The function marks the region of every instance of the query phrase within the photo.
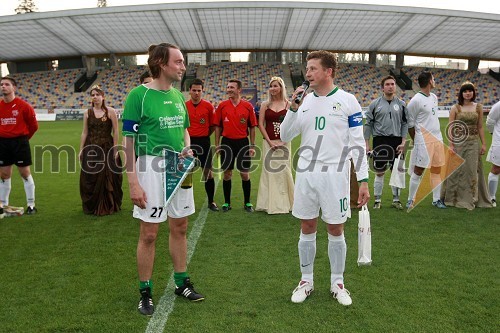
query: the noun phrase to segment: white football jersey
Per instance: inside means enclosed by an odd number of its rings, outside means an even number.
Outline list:
[[[424,129],[431,134],[436,139],[429,139],[429,142],[440,141],[444,141],[441,132],[439,119],[437,114],[438,110],[438,100],[436,95],[432,93],[428,96],[421,92],[419,92],[412,98],[407,107],[408,111],[408,128],[415,128],[414,144],[425,144],[423,134]]]
[[[495,103],[489,112],[487,117],[486,124],[489,131],[493,134],[492,145],[493,146],[500,146],[500,102]]]
[[[352,158],[357,172],[357,180],[368,179],[368,166],[365,151],[365,144],[363,133],[362,109],[354,96],[337,87],[326,96],[319,96],[314,93],[307,94],[297,112],[288,112],[280,128],[281,141],[291,142],[294,137],[301,134],[301,143],[299,151],[300,158],[313,162],[318,162],[328,164],[340,164]]]

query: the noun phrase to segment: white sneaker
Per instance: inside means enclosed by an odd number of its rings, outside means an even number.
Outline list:
[[[308,281],[301,280],[292,293],[291,301],[294,303],[301,303],[305,301],[312,292],[314,289],[312,284]]]
[[[352,299],[351,299],[349,291],[347,289],[346,290],[342,284],[336,284],[332,286],[331,291],[332,296],[337,299],[339,303],[345,306],[351,305],[352,303]]]

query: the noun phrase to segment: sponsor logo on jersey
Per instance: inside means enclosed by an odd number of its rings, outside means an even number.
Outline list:
[[[18,118],[1,118],[1,125],[13,125],[17,124],[17,120],[16,119]]]
[[[171,101],[164,101],[164,105],[167,104],[173,104],[173,102]]]
[[[160,125],[160,129],[169,129],[183,127],[184,121],[184,117],[180,115],[175,115],[177,116],[172,116],[160,117],[158,118]]]

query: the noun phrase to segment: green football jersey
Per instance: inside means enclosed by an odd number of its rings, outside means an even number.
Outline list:
[[[185,147],[184,138],[185,129],[189,127],[189,118],[182,93],[173,87],[167,91],[151,89],[143,85],[133,89],[127,97],[123,114],[123,136],[133,136],[135,139],[135,151],[138,156],[143,155],[148,155],[161,156],[164,147],[179,152]]]

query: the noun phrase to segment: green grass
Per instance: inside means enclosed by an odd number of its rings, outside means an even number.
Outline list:
[[[473,211],[458,209],[437,210],[432,207],[428,198],[410,213],[389,209],[391,190],[385,185],[382,210],[370,210],[372,223],[373,266],[357,268],[357,210],[345,226],[348,251],[345,277],[354,305],[345,309],[329,296],[329,269],[326,232],[323,223],[319,224],[314,293],[304,304],[291,304],[290,296],[300,277],[297,249],[300,222],[290,215],[269,216],[263,213],[246,214],[240,206],[242,195],[239,176],[235,175],[233,185],[233,210],[226,214],[210,212],[188,269],[198,290],[207,296],[204,302],[195,305],[179,299],[167,321],[165,332],[331,332],[336,330],[350,332],[492,332],[500,330],[499,281],[498,209],[477,209]],[[65,160],[60,164],[60,172],[51,173],[49,155],[43,157],[44,173],[34,173],[39,215],[0,219],[0,285],[4,291],[0,313],[0,332],[144,332],[149,321],[136,311],[138,299],[135,251],[138,234],[138,224],[132,217],[126,177],[124,181],[124,203],[119,214],[99,218],[82,214],[78,187],[79,172],[68,174]],[[79,146],[81,122],[40,123],[40,128],[31,145]],[[168,255],[168,225],[161,225],[154,274],[156,302],[162,296],[173,268]],[[14,174],[10,204],[25,206],[24,190],[19,176]],[[205,200],[204,187],[195,182],[195,199],[198,211],[189,221],[194,222]],[[252,200],[255,204],[260,170],[252,174]],[[222,204],[222,189],[219,183],[216,201]],[[408,190],[403,190],[402,199],[406,199]],[[491,166],[485,163],[485,173]]]

